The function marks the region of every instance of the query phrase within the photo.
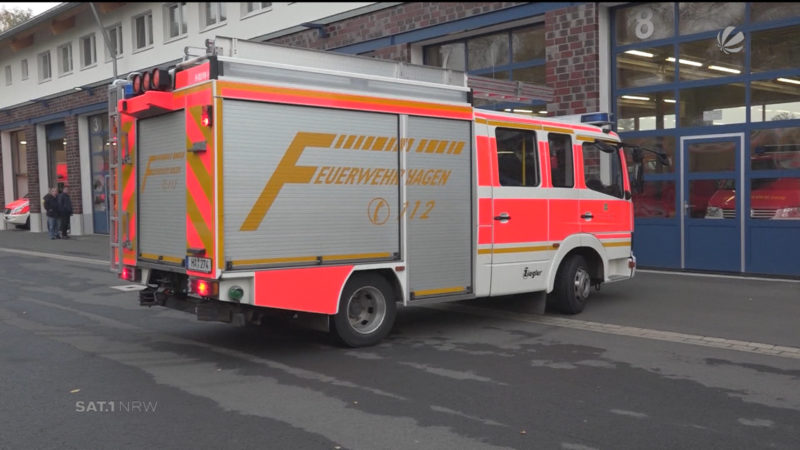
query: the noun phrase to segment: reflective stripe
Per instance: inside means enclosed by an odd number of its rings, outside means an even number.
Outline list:
[[[436,295],[454,293],[466,292],[468,290],[464,287],[450,287],[446,288],[435,289],[415,291],[411,294],[416,297]]]
[[[276,86],[257,85],[230,81],[218,81],[222,96],[226,98],[236,98],[248,100],[260,100],[296,104],[302,104],[368,111],[380,111],[404,114],[429,115],[440,117],[468,119],[472,119],[473,115],[472,107],[466,106],[458,106],[416,101],[390,99],[360,95],[346,94]]]

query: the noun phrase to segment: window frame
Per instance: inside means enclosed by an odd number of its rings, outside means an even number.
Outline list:
[[[575,159],[573,153],[573,135],[571,134],[554,132],[548,132],[547,138],[549,155],[551,159],[550,168],[550,179],[552,187],[557,188],[566,188],[571,189],[575,187]],[[565,178],[564,184],[556,185],[555,180],[554,164],[552,164],[552,159],[558,155],[553,155],[554,140],[552,138],[558,136],[564,137],[568,140],[568,144],[564,150],[564,154],[569,159],[562,162],[568,166],[568,170],[564,171]],[[567,174],[571,177],[568,181],[566,178]]]
[[[132,30],[132,53],[136,53],[148,50],[154,47],[153,18],[152,10],[148,10],[131,18]],[[137,47],[138,43],[138,39],[137,20],[142,19],[144,20],[144,25],[145,41],[148,41],[141,47]]]
[[[538,143],[536,131],[510,127],[497,127],[494,131],[494,135],[496,146],[498,183],[503,187],[540,187],[542,183],[541,164],[539,160]],[[501,155],[509,154],[506,150],[511,150],[511,154],[516,157],[516,162],[519,166],[520,171],[517,179],[515,167],[511,167],[511,171],[515,177],[503,177],[504,173],[509,174],[508,167],[504,167],[503,157]],[[530,149],[515,148],[509,149],[505,148],[501,150],[500,140],[520,139],[522,143],[530,141],[531,145]],[[532,181],[528,175],[527,170],[531,170],[534,173]],[[528,162],[526,156],[532,157],[532,168]],[[499,133],[508,133],[506,137],[501,137]],[[503,181],[505,180],[510,180],[514,182]]]
[[[187,2],[173,2],[164,4],[163,9],[164,43],[166,43],[181,39],[188,36],[188,23],[186,15]],[[175,36],[170,34],[173,23],[170,18],[170,12],[174,7],[176,11],[176,15],[178,32]]]
[[[96,33],[92,32],[83,36],[79,38],[80,54],[80,69],[82,70],[93,67],[97,65],[96,35]],[[85,52],[85,48],[84,44],[87,38],[89,39],[91,46],[91,52],[92,60],[89,64],[84,64],[86,55]]]
[[[115,43],[115,49],[114,49],[117,53],[114,55],[110,54],[108,47],[104,45],[105,61],[108,62],[114,61],[115,57],[118,59],[122,57],[123,53],[123,37],[122,24],[123,23],[119,22],[115,24],[105,28],[105,31],[110,40],[112,33],[114,34]]]
[[[583,169],[582,175],[586,188],[599,193],[621,199],[625,198],[625,187],[623,170],[627,170],[627,168],[623,168],[619,148],[612,153],[603,152],[595,142],[583,142],[581,149],[581,154]],[[586,153],[587,149],[593,147],[599,156],[598,165],[599,182],[603,185],[601,189],[590,186],[589,179],[587,176],[587,169],[594,166],[587,164]],[[603,154],[608,155],[606,159],[610,164],[608,168],[610,177],[613,177],[612,183],[607,185],[603,183]],[[611,188],[616,185],[618,185],[618,191],[613,193]]]
[[[28,60],[29,59],[25,58],[21,60],[21,81],[26,81],[29,77],[29,67]]]
[[[59,77],[70,75],[74,72],[74,64],[72,46],[72,41],[57,47],[58,67]],[[68,61],[69,69],[68,70],[64,67],[66,61]],[[69,55],[66,55],[62,52],[66,50]],[[68,56],[67,60],[65,61],[65,56]]]
[[[225,2],[207,2],[201,4],[200,11],[200,30],[204,31],[227,24],[228,19],[225,4]],[[207,12],[207,8],[215,8],[215,15],[216,19],[214,23],[210,24],[207,23],[209,17]],[[224,20],[219,18],[224,16]]]
[[[273,6],[272,2],[241,2],[241,19],[247,18],[270,11],[271,11]],[[248,11],[249,5],[259,5],[258,7]]]
[[[48,50],[41,52],[37,54],[37,64],[38,82],[43,83],[52,80],[52,59],[51,52],[48,48]],[[43,61],[46,61],[47,74],[45,76],[44,69]]]
[[[11,86],[13,81],[12,78],[12,68],[10,64],[6,65],[4,70],[5,74],[5,86]]]

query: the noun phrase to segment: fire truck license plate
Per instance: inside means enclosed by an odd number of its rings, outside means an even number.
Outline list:
[[[192,256],[187,256],[186,267],[189,270],[197,271],[201,272],[210,273],[211,271],[211,259]]]

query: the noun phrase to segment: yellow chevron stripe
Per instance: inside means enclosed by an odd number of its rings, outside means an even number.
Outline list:
[[[210,252],[212,249],[213,242],[211,229],[203,218],[199,208],[197,206],[195,199],[187,189],[186,206],[187,214],[189,217],[202,242],[205,249]]]

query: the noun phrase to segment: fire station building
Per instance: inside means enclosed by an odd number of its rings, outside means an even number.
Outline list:
[[[192,3],[64,3],[0,35],[0,197],[6,205],[27,195],[30,199],[29,232],[46,230],[40,201],[49,186],[69,186],[75,211],[71,226],[74,234],[108,234],[108,152],[107,85],[116,77],[176,64],[185,55],[202,55],[204,40],[218,35],[451,68],[479,76],[539,85],[542,98],[525,104],[478,98],[475,106],[541,116],[558,116],[600,111],[614,113],[615,129],[626,142],[666,153],[670,164],[663,164],[651,153],[645,153],[643,182],[634,188],[635,224],[634,251],[641,267],[800,277],[800,4],[759,2],[657,3],[512,2]],[[0,229],[16,227],[0,220]]]

